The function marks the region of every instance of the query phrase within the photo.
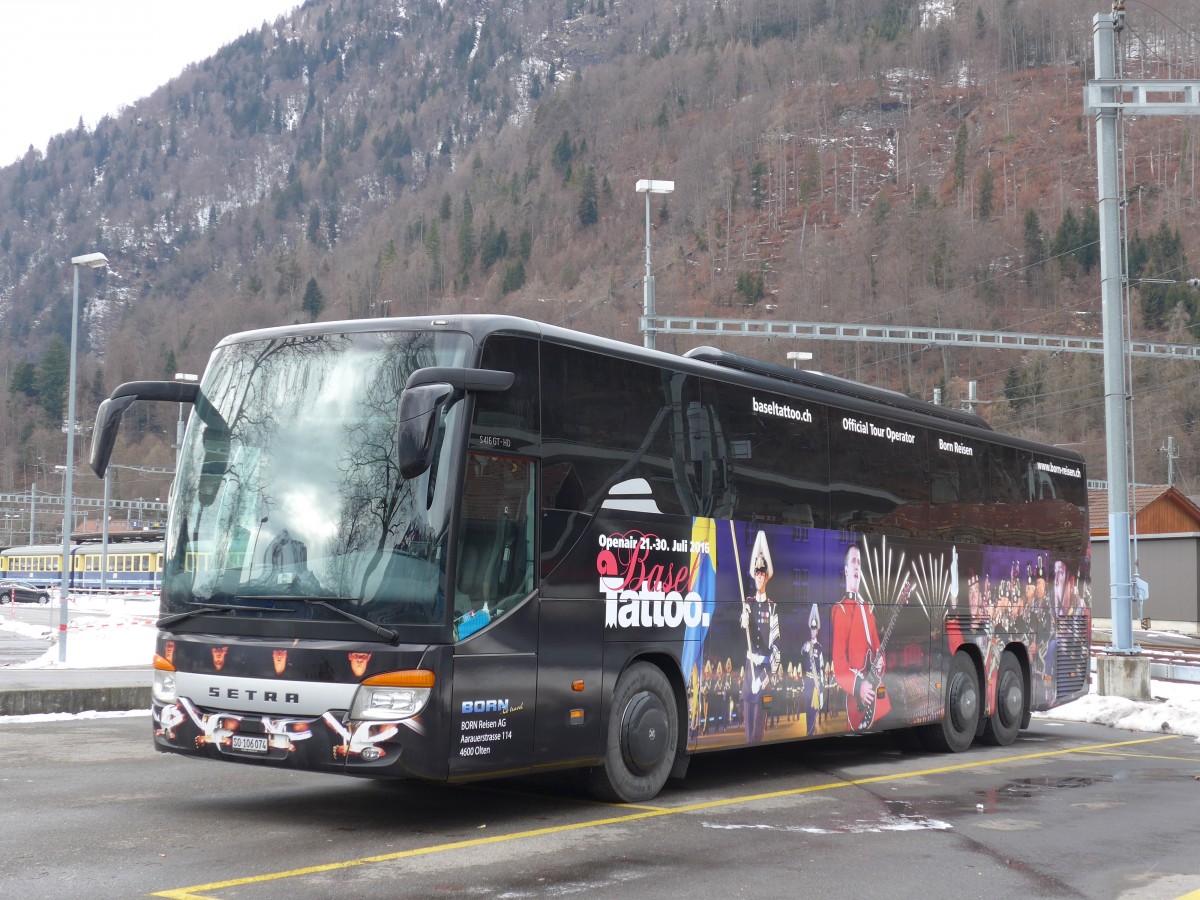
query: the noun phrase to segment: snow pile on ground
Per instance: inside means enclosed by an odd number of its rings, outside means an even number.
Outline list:
[[[68,631],[66,662],[60,663],[56,629],[51,632],[51,645],[43,655],[32,661],[10,667],[23,669],[46,668],[101,668],[151,665],[157,631],[153,623],[126,617],[103,618],[84,617],[72,620]],[[12,623],[4,622],[0,627],[7,631]]]
[[[1153,679],[1151,683],[1152,702],[1139,702],[1120,697],[1096,695],[1094,681],[1091,693],[1081,699],[1036,716],[1045,718],[1101,724],[1125,730],[1168,733],[1200,738],[1200,685],[1165,681]]]
[[[59,630],[57,604],[51,608],[51,624],[32,624],[20,621],[8,610],[0,608],[0,632],[25,638],[46,640],[49,648],[35,660],[7,667],[26,669],[55,668],[107,668],[151,665],[157,630],[154,623],[158,615],[158,599],[135,596],[71,596],[70,605],[75,608],[67,630],[67,656],[65,664],[59,662],[58,634]],[[81,616],[80,612],[97,613]]]
[[[42,639],[52,642],[57,626],[38,625],[17,621],[0,612],[0,632],[11,634],[24,638]]]

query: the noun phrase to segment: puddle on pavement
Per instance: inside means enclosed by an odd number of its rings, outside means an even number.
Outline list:
[[[1087,788],[1099,783],[1112,783],[1115,777],[1109,775],[1101,776],[1048,776],[1017,779],[998,787],[974,792],[972,796],[975,801],[974,808],[976,812],[993,813],[1000,812],[1009,801],[1031,799],[1064,789]]]

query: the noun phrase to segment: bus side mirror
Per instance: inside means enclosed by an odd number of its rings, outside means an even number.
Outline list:
[[[103,400],[97,411],[90,456],[90,467],[99,479],[104,477],[110,461],[124,411],[138,398],[134,396],[125,396],[114,399],[110,398]]]
[[[434,442],[438,427],[441,409],[453,395],[454,389],[449,383],[431,383],[406,388],[401,396],[397,439],[398,451],[398,464],[401,475],[407,479],[415,478],[427,471],[431,464]]]
[[[506,371],[449,367],[425,367],[415,370],[408,378],[399,403],[397,443],[398,449],[398,464],[401,475],[407,479],[418,477],[426,471],[431,464],[440,411],[457,391],[499,392],[509,390],[515,379],[514,374]]]
[[[173,382],[129,382],[119,385],[106,400],[101,403],[97,411],[90,457],[90,467],[97,476],[103,478],[108,466],[124,412],[136,399],[187,403],[195,403],[199,392],[199,385],[193,382]]]

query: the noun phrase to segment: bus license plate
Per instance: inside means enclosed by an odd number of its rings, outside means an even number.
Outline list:
[[[234,735],[232,738],[232,750],[253,753],[266,753],[268,750],[268,738],[261,736],[252,736]]]

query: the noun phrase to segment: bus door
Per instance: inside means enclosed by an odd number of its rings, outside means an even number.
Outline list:
[[[471,451],[468,455],[459,522],[454,591],[454,656],[451,742],[449,771],[451,776],[528,768],[532,755],[537,674],[538,605],[534,600],[534,463],[527,458]]]

